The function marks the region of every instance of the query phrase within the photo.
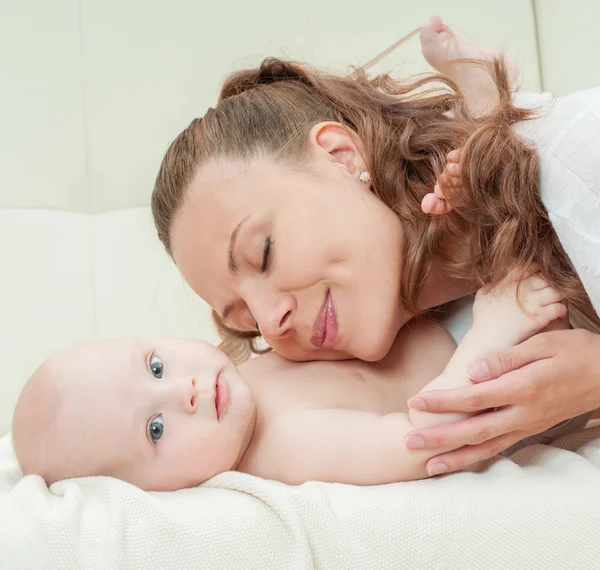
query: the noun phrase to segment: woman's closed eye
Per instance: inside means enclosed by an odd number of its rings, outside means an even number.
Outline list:
[[[164,423],[162,415],[158,415],[151,420],[148,425],[148,435],[152,443],[156,443],[162,436],[164,432]]]
[[[230,303],[223,313],[223,320],[226,324],[234,329],[242,332],[253,331],[258,331],[258,324],[247,305],[241,299],[236,302]],[[258,240],[253,241],[248,258],[249,265],[256,269],[260,269],[260,273],[265,273],[270,269],[273,259],[274,241],[269,234],[262,242]]]
[[[272,258],[273,246],[274,243],[270,235],[265,238],[263,249],[261,269],[261,272],[264,273],[269,269],[271,262]]]

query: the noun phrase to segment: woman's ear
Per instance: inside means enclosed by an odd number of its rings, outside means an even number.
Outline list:
[[[310,131],[309,142],[312,151],[321,156],[325,153],[329,159],[344,167],[351,176],[357,177],[359,172],[365,169],[365,162],[361,154],[360,142],[355,134],[350,131],[340,123],[327,121],[316,124]]]

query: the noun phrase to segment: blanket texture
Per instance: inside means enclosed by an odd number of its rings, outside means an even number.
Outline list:
[[[21,478],[8,435],[0,441],[0,567],[4,569],[175,569],[186,568],[227,569],[410,569],[554,569],[571,568],[579,570],[597,568],[600,560],[600,426],[569,434],[552,446],[536,445],[521,450],[511,457],[492,460],[478,472],[466,472],[428,480],[364,488],[318,483],[292,487],[237,473],[224,473],[198,488],[169,493],[147,493],[118,480],[97,477],[56,483],[49,490],[37,475]]]

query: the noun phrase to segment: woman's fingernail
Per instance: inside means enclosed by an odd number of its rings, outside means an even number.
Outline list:
[[[439,475],[444,473],[447,472],[448,468],[446,464],[442,463],[435,463],[428,468],[428,474],[431,476]]]
[[[489,369],[487,363],[483,359],[469,365],[467,370],[468,374],[471,378],[487,379],[489,375]]]
[[[407,404],[408,406],[413,409],[422,411],[426,410],[426,404],[424,400],[420,398],[416,397],[415,397],[408,399]]]
[[[413,435],[408,435],[405,439],[406,444],[409,449],[423,449],[425,444],[423,438]]]

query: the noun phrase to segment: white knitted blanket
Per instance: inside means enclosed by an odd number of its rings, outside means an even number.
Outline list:
[[[521,450],[511,458],[493,459],[481,473],[461,473],[435,479],[367,488],[318,483],[290,487],[238,473],[226,473],[197,488],[170,493],[147,493],[120,481],[108,478],[90,478],[56,483],[49,490],[38,476],[21,477],[7,436],[0,441],[0,561],[1,569],[70,569],[149,568],[256,569],[420,569],[593,569],[600,564],[600,426],[570,434],[551,447],[539,444]]]

